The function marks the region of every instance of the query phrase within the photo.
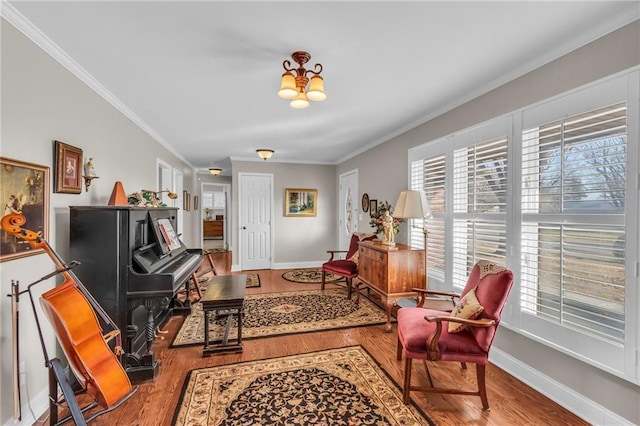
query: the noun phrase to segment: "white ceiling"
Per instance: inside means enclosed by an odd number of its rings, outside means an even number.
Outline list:
[[[336,164],[580,46],[639,17],[639,2],[586,1],[547,2],[309,1],[295,2],[131,1],[7,1],[1,13],[49,51],[158,140],[196,168],[223,167],[228,175],[231,159],[258,160],[254,150],[264,147],[276,150],[272,161]],[[310,65],[321,62],[328,100],[312,103],[306,110],[295,110],[277,95],[283,62],[296,49],[311,52]]]

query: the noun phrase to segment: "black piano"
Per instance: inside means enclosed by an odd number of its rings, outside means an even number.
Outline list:
[[[129,206],[71,206],[70,211],[70,259],[81,262],[73,270],[82,283],[117,325],[121,332],[123,354],[121,361],[132,383],[154,378],[160,366],[151,349],[154,337],[173,313],[190,314],[189,291],[189,280],[203,261],[202,249],[188,249],[180,240],[176,232],[177,208],[164,207],[148,208]],[[186,301],[183,296],[180,302],[175,296],[186,291]]]

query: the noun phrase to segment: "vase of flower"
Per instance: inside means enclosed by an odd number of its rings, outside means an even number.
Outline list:
[[[379,204],[377,210],[371,213],[370,225],[374,230],[374,234],[380,234],[384,235],[384,229],[385,213],[387,210],[392,217],[393,215],[393,208],[388,201],[384,201]],[[393,234],[399,233],[399,224],[405,221],[403,219],[393,218],[392,225]]]

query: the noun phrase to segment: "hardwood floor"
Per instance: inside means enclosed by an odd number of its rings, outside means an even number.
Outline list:
[[[251,360],[276,357],[351,345],[363,345],[397,383],[402,383],[403,362],[395,359],[396,339],[395,326],[391,333],[384,333],[383,325],[247,340],[243,341],[244,352],[240,354],[221,354],[203,358],[201,347],[168,348],[181,322],[181,317],[173,317],[164,328],[168,332],[154,342],[153,350],[161,364],[160,373],[153,382],[139,384],[138,392],[121,407],[96,419],[91,425],[170,425],[187,372],[192,369]],[[431,395],[412,393],[412,398],[437,425],[588,425],[584,421],[490,363],[487,368],[487,387],[491,411],[482,411],[480,398],[455,395]],[[246,289],[249,294],[319,288],[319,285],[291,283],[281,278],[283,271],[273,270],[258,271],[262,287]],[[462,382],[469,382],[472,386],[475,381],[475,369],[472,365],[466,372],[460,369],[459,364],[439,363],[431,369],[434,381],[441,386],[453,386]],[[230,271],[231,253],[218,253],[213,256],[219,273]],[[414,380],[419,380],[423,377],[419,372],[424,371],[421,363],[414,363]],[[48,424],[48,420],[44,419],[36,424]]]

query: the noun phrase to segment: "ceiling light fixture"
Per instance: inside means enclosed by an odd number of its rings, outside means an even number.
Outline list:
[[[290,106],[299,109],[305,108],[309,106],[308,100],[321,101],[326,99],[326,95],[324,91],[324,84],[323,79],[320,75],[323,69],[322,64],[314,64],[314,70],[307,70],[304,66],[312,56],[308,52],[302,51],[296,51],[291,55],[293,60],[299,65],[298,68],[292,67],[290,60],[284,60],[283,65],[285,72],[282,76],[280,89],[277,96],[287,99],[291,99]],[[306,74],[313,74],[310,81]],[[305,89],[309,82],[309,90]]]
[[[257,149],[256,151],[259,157],[266,161],[268,159],[274,154],[274,151],[270,149]]]
[[[222,171],[222,169],[220,168],[211,167],[213,168],[209,168],[209,172],[213,175],[219,175]]]

